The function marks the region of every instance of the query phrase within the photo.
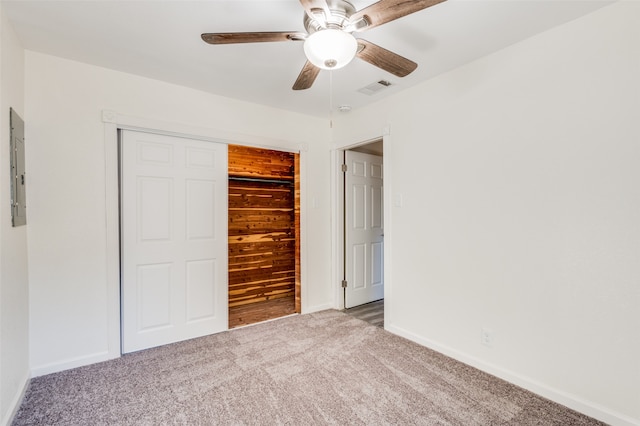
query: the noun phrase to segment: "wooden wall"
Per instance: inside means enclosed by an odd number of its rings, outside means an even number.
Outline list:
[[[296,242],[295,247],[295,267],[296,271],[295,280],[295,312],[301,313],[301,265],[300,261],[301,257],[301,236],[300,207],[301,203],[300,168],[300,154],[294,154],[294,210],[295,232],[295,238]]]
[[[297,155],[292,153],[229,145],[229,246],[229,307],[232,308],[276,299],[290,297],[294,301],[296,294],[296,281],[300,281],[296,269],[297,246],[296,227],[295,159]]]

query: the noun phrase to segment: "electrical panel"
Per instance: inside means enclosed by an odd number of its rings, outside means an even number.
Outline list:
[[[25,178],[25,151],[24,122],[12,108],[10,110],[10,149],[11,153],[10,157],[11,183],[11,196],[12,226],[17,226],[26,225],[26,201]]]

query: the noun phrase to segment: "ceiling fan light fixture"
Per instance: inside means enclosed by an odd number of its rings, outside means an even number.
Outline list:
[[[310,62],[317,67],[326,70],[343,68],[346,65],[355,57],[358,46],[356,39],[353,35],[342,30],[329,28],[317,31],[307,37],[304,44],[305,55]]]

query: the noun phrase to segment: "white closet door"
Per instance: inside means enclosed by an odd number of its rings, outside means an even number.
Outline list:
[[[347,170],[345,176],[345,184],[346,198],[345,202],[346,242],[346,273],[347,281],[345,307],[349,308],[382,299],[384,295],[383,266],[383,162],[382,157],[353,151],[346,151],[346,158]]]
[[[122,352],[126,353],[223,331],[228,329],[227,286],[227,145],[132,131],[123,131],[121,142],[121,237]]]

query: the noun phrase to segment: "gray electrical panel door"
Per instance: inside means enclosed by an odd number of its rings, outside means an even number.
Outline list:
[[[12,217],[12,226],[17,226],[26,225],[26,202],[25,179],[25,169],[24,122],[11,107],[10,112],[10,147],[11,153],[10,157],[11,163],[11,195]]]

